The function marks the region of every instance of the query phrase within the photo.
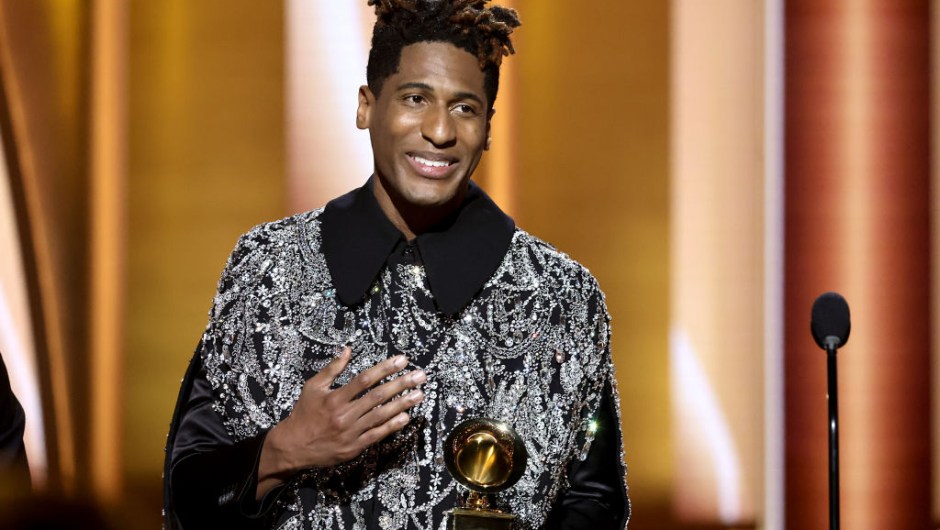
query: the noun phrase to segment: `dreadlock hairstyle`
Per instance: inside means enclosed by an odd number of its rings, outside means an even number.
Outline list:
[[[468,52],[478,58],[480,68],[484,73],[485,92],[490,106],[494,103],[498,91],[500,66],[503,58],[515,52],[509,36],[521,23],[515,10],[498,6],[487,7],[488,0],[368,0],[368,5],[374,6],[377,19],[373,30],[372,43],[367,68],[367,84],[377,98],[385,80],[398,71],[402,49],[408,45],[424,42],[446,42]]]

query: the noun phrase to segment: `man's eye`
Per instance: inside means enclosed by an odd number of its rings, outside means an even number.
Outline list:
[[[420,95],[409,95],[404,97],[404,101],[409,104],[416,105],[420,104],[424,101],[424,97]]]
[[[466,104],[460,104],[455,107],[455,111],[462,114],[472,115],[476,113],[476,111],[474,107],[470,105]]]

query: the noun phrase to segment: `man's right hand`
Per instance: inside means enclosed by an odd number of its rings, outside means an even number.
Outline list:
[[[331,466],[354,459],[371,445],[404,427],[410,421],[406,410],[424,400],[423,392],[414,388],[426,381],[426,374],[420,370],[395,378],[376,386],[382,380],[402,370],[408,363],[404,356],[392,357],[361,372],[345,385],[336,389],[330,389],[333,383],[347,365],[351,357],[351,349],[347,346],[339,356],[306,382],[299,398],[289,416],[270,430],[263,444],[258,471],[257,499],[298,471],[311,468]]]

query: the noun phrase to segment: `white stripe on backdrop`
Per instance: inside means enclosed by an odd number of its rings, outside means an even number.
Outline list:
[[[289,0],[286,5],[286,59],[287,91],[286,104],[288,187],[287,208],[292,213],[322,206],[325,202],[364,183],[372,171],[373,166],[368,132],[358,130],[355,125],[358,87],[365,84],[365,72],[373,15],[366,3],[328,0]]]
[[[0,148],[0,350],[10,378],[13,391],[25,411],[26,419],[25,442],[34,486],[41,487],[46,481],[46,447],[37,366],[22,258],[13,207],[8,170],[3,152]]]

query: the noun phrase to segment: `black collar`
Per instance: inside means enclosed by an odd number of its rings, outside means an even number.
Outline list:
[[[515,228],[514,222],[477,186],[470,181],[466,198],[458,211],[446,221],[433,229],[417,236],[416,243],[427,274],[429,284],[438,307],[443,314],[453,315],[465,307],[496,270],[508,250]],[[360,303],[384,266],[390,254],[404,237],[384,215],[374,195],[372,178],[365,185],[328,203],[320,216],[324,255],[340,301],[348,307]]]

